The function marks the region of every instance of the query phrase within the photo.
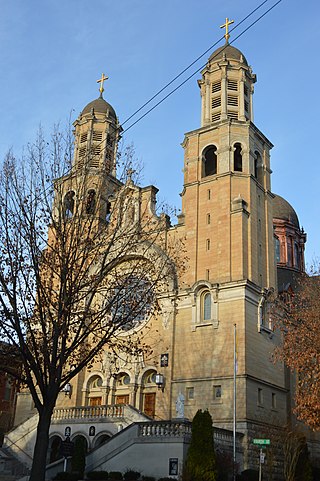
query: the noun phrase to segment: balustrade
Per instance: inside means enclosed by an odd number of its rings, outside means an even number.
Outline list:
[[[102,405],[98,406],[87,406],[64,408],[55,408],[53,414],[52,419],[54,420],[75,419],[73,420],[82,419],[105,418],[122,418],[124,414],[125,405]]]
[[[191,435],[191,423],[181,422],[175,422],[171,421],[163,422],[154,421],[156,422],[138,423],[139,427],[138,436],[145,437],[182,437]]]

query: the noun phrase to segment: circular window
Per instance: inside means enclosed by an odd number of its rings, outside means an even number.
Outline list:
[[[110,309],[112,317],[112,322],[116,324],[122,331],[128,331],[139,326],[150,314],[154,299],[154,292],[151,284],[147,278],[130,275],[125,277],[120,278],[116,286],[113,290],[113,294],[110,301]]]

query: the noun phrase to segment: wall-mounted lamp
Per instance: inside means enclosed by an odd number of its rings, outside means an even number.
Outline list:
[[[72,390],[72,385],[69,383],[68,383],[63,387],[62,392],[66,393],[65,394],[65,396],[69,396],[69,398],[71,398]]]
[[[155,378],[155,382],[159,390],[160,388],[163,392],[164,390],[164,388],[165,380],[163,375],[159,373],[157,373]]]

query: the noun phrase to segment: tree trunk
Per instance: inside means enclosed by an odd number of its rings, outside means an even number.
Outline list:
[[[49,441],[49,431],[53,409],[53,407],[44,406],[43,410],[41,414],[39,414],[39,420],[37,428],[37,433],[35,447],[34,449],[32,466],[29,481],[45,481],[45,472],[47,457],[47,453]]]

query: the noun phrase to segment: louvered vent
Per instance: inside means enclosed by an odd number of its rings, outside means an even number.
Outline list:
[[[213,109],[221,106],[221,98],[219,97],[215,97],[217,98],[213,98],[212,101],[212,107]]]
[[[228,110],[227,117],[233,119],[238,119],[238,114],[237,112],[229,111]]]
[[[220,113],[214,113],[211,118],[212,120],[212,122],[220,120]]]
[[[92,140],[95,141],[102,141],[102,132],[97,131],[93,131],[92,136]]]
[[[95,157],[93,157],[90,161],[90,167],[98,168],[99,166],[99,158]]]
[[[233,95],[228,95],[227,97],[227,101],[228,105],[232,106],[236,106],[237,108],[238,104],[238,97]]]
[[[87,132],[83,133],[82,133],[80,137],[80,143],[83,143],[87,141]]]
[[[228,90],[230,90],[237,91],[238,89],[238,85],[237,81],[232,80],[228,80],[227,86]]]
[[[101,146],[97,145],[96,146],[92,146],[92,150],[91,151],[93,156],[100,156],[101,150]]]
[[[248,89],[247,85],[244,85],[244,92],[245,96],[248,96]]]
[[[86,154],[86,147],[81,147],[79,150],[79,158],[83,158]]]
[[[245,100],[244,103],[246,113],[247,112],[249,112],[249,105],[248,101]]]
[[[215,93],[220,91],[221,89],[221,83],[219,80],[218,82],[214,82],[212,85],[212,93]]]

